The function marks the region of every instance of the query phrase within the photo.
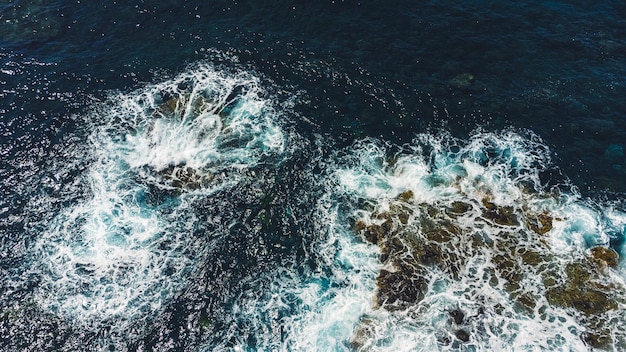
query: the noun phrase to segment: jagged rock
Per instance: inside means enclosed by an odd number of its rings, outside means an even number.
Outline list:
[[[542,235],[550,231],[553,227],[552,223],[553,219],[547,213],[543,213],[535,216],[527,216],[526,223],[529,228],[536,233]]]
[[[515,226],[519,225],[516,214],[515,215],[513,207],[507,206],[501,207],[494,204],[483,198],[483,204],[486,209],[483,209],[482,217],[483,217],[496,223],[497,224],[507,226]]]
[[[370,318],[366,317],[362,317],[359,322],[349,342],[350,346],[355,350],[359,350],[364,347],[369,339],[375,334],[375,330],[374,321]]]
[[[383,307],[391,311],[402,309],[415,304],[422,300],[427,286],[425,278],[416,272],[408,271],[401,271],[391,272],[383,269],[377,278],[378,290],[376,298],[378,306]]]
[[[568,308],[573,308],[587,315],[592,315],[596,316],[606,312],[617,308],[617,303],[609,294],[600,290],[600,286],[594,285],[594,282],[598,280],[599,275],[589,263],[578,262],[567,264],[565,271],[566,275],[564,284],[550,287],[546,292],[546,297],[549,303],[558,306]]]
[[[589,330],[581,334],[581,339],[588,345],[593,348],[605,350],[610,350],[610,347],[613,341],[611,331],[611,327],[606,324],[607,322],[603,319],[593,318],[588,322]]]
[[[411,201],[414,197],[414,195],[413,191],[409,190],[400,194],[398,198],[402,201],[407,202]]]
[[[617,308],[617,304],[605,293],[598,290],[570,286],[568,287],[557,287],[547,290],[546,297],[551,304],[567,308],[573,308],[587,315],[597,315]]]
[[[472,205],[467,203],[458,201],[454,201],[449,208],[446,209],[446,213],[451,217],[455,218],[466,213],[470,210],[472,209]]]
[[[612,341],[611,334],[610,330],[604,330],[598,333],[594,332],[585,332],[581,334],[581,340],[591,347],[596,348],[603,349],[611,345]]]
[[[499,254],[493,257],[492,261],[495,265],[495,267],[499,277],[505,281],[504,286],[506,290],[510,293],[516,291],[520,288],[520,283],[523,278],[522,271],[517,262],[514,258],[500,254]]]
[[[459,309],[455,309],[448,312],[451,317],[452,317],[454,322],[456,325],[460,325],[464,322],[465,314]]]
[[[516,302],[518,307],[523,309],[530,313],[535,309],[537,303],[533,296],[530,294],[514,294],[513,297],[514,298]]]
[[[200,188],[204,185],[208,184],[212,179],[213,175],[202,175],[198,173],[198,171],[190,167],[182,165],[174,166],[172,165],[158,172],[168,182],[171,187],[178,189],[183,189],[194,190]]]
[[[581,337],[590,347],[603,348],[613,343],[606,320],[607,312],[617,309],[619,296],[616,292],[625,292],[623,287],[606,283],[604,268],[618,265],[618,255],[611,249],[601,246],[592,248],[588,260],[582,259],[566,264],[550,252],[548,243],[541,237],[552,229],[554,218],[548,212],[534,213],[523,205],[518,208],[495,205],[487,195],[480,204],[472,200],[453,202],[449,205],[438,208],[432,204],[405,204],[415,199],[406,192],[393,201],[388,211],[378,214],[372,214],[373,224],[369,224],[362,220],[355,221],[355,229],[369,241],[378,245],[381,250],[380,261],[386,265],[386,269],[381,270],[377,278],[378,287],[375,299],[378,308],[394,311],[418,305],[423,299],[432,282],[433,274],[445,276],[444,280],[459,280],[468,259],[479,253],[490,253],[482,276],[485,283],[495,288],[503,288],[517,309],[530,315],[534,314],[544,296],[550,305],[577,311],[580,324],[588,330]],[[465,343],[471,339],[470,333],[460,328],[468,319],[460,309],[448,311],[455,338]],[[539,279],[536,283],[539,291],[528,290],[528,272]],[[471,212],[477,206],[483,215],[475,218],[464,217],[462,221],[455,221],[460,217]],[[504,307],[494,308],[496,314],[504,314]]]
[[[171,112],[174,112],[178,110],[183,102],[181,102],[181,99],[175,98],[171,98],[165,103],[165,107]]]
[[[616,268],[618,264],[619,257],[617,253],[612,249],[600,246],[597,246],[590,249],[590,251],[593,259],[596,263],[614,268]]]
[[[218,105],[210,99],[202,95],[196,95],[192,97],[189,93],[184,94],[171,97],[165,101],[156,111],[166,116],[175,116],[180,117],[190,107],[193,114],[200,115],[207,112],[218,113],[222,112]],[[224,116],[219,115],[224,121]]]
[[[460,340],[464,342],[465,342],[469,341],[470,337],[469,333],[464,330],[460,329],[456,331],[455,336]]]
[[[535,251],[528,249],[523,249],[519,251],[518,252],[518,253],[521,257],[523,263],[532,266],[536,266],[543,262],[544,260],[541,254]]]

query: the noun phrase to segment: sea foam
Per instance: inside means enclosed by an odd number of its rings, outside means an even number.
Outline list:
[[[263,326],[262,317],[281,311],[280,319],[270,324],[282,333],[272,338],[262,334],[255,336],[256,345],[238,344],[239,349],[260,349],[340,351],[523,350],[584,350],[590,348],[620,349],[625,344],[623,261],[613,262],[623,254],[613,243],[623,235],[624,214],[616,209],[591,203],[581,198],[564,176],[547,183],[545,174],[557,171],[552,164],[550,151],[541,140],[531,132],[507,131],[497,133],[477,131],[467,140],[459,140],[447,135],[419,134],[411,144],[395,146],[372,139],[362,139],[327,165],[324,183],[326,194],[319,199],[316,220],[318,233],[316,270],[301,276],[277,273],[271,292],[262,300],[245,302],[247,317]]]
[[[42,278],[34,299],[40,307],[75,325],[95,331],[105,326],[114,334],[125,335],[129,327],[151,320],[168,301],[184,288],[197,257],[209,250],[196,238],[198,228],[207,228],[208,224],[199,224],[193,205],[200,199],[217,196],[220,191],[226,189],[251,176],[247,172],[268,156],[283,153],[288,139],[281,129],[280,113],[272,100],[261,87],[260,79],[242,70],[219,70],[208,64],[197,64],[177,76],[159,83],[151,84],[130,93],[112,93],[106,102],[96,104],[88,115],[81,117],[90,136],[84,148],[90,162],[85,166],[78,166],[76,177],[88,188],[87,197],[66,201],[69,205],[50,220],[46,230],[38,237],[31,254],[33,271]],[[84,160],[72,161],[70,154],[63,162],[84,165]]]

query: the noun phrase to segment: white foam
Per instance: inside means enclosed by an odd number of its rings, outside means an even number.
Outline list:
[[[520,211],[538,214],[546,211],[555,218],[554,227],[549,234],[553,254],[581,258],[588,247],[594,245],[607,245],[609,240],[607,232],[620,227],[621,214],[617,216],[586,204],[575,194],[564,194],[560,196],[547,196],[524,191],[520,182],[528,182],[539,192],[546,187],[540,183],[539,173],[549,166],[550,158],[546,147],[534,135],[524,136],[510,132],[501,134],[478,132],[465,145],[446,136],[419,135],[409,152],[393,156],[395,162],[391,164],[384,162],[391,157],[385,148],[371,140],[356,146],[354,160],[350,167],[338,170],[335,174],[345,190],[376,205],[374,213],[389,211],[391,201],[406,191],[412,191],[415,204],[426,203],[439,208],[456,200],[480,204],[485,198],[499,206],[511,206]],[[465,329],[482,332],[461,346],[468,349],[487,350],[587,349],[579,335],[586,329],[579,324],[577,316],[566,309],[550,306],[546,301],[538,303],[535,314],[527,315],[519,312],[508,295],[499,287],[492,287],[484,281],[483,274],[491,253],[485,252],[468,258],[461,280],[430,288],[422,302],[404,312],[394,313],[381,312],[369,307],[366,311],[367,315],[375,318],[363,348],[376,351],[456,349],[455,344],[442,345],[435,336],[452,336],[453,331],[440,322],[451,319],[446,312],[461,306],[466,312],[499,303],[504,311],[498,313],[482,308],[482,316]],[[542,279],[529,271],[522,283],[528,292],[537,292],[533,281]],[[473,226],[474,214],[458,220],[459,226]],[[366,212],[355,210],[355,216],[371,223],[376,223]],[[611,226],[602,225],[603,219],[611,219]],[[617,323],[619,334],[624,334],[624,326]],[[497,239],[498,233],[485,233]],[[459,150],[452,153],[451,144]],[[482,231],[470,227],[469,232]],[[433,150],[429,156],[425,150]]]
[[[206,64],[200,64],[167,81],[150,85],[129,94],[113,94],[107,103],[99,105],[84,119],[92,131],[87,148],[93,161],[79,177],[90,188],[90,196],[64,210],[51,221],[46,232],[41,234],[33,248],[32,256],[41,273],[42,283],[37,293],[37,302],[44,308],[75,324],[95,330],[104,324],[112,326],[112,331],[123,334],[130,325],[142,320],[147,320],[186,285],[186,273],[192,269],[200,246],[191,236],[197,221],[191,206],[198,198],[212,196],[218,190],[232,185],[245,176],[241,171],[253,167],[266,156],[285,151],[286,139],[280,126],[280,113],[274,110],[273,103],[265,97],[258,78],[245,72],[221,72]],[[171,182],[172,176],[163,171],[173,167],[188,168],[194,178],[207,181],[188,186]]]
[[[413,144],[401,148],[401,152],[392,152],[390,147],[371,139],[358,142],[338,164],[328,164],[332,171],[327,187],[327,195],[320,201],[319,222],[319,271],[299,278],[293,274],[277,276],[268,300],[248,301],[247,317],[258,322],[275,310],[291,312],[271,325],[283,332],[281,337],[275,335],[271,340],[261,333],[255,335],[258,345],[249,346],[242,342],[238,349],[278,349],[288,351],[348,351],[357,349],[371,351],[496,350],[584,350],[588,348],[579,336],[588,329],[581,321],[581,316],[571,309],[552,306],[543,296],[542,275],[529,269],[520,280],[520,290],[539,299],[531,313],[518,307],[504,287],[505,279],[494,286],[486,278],[493,269],[492,258],[500,253],[498,248],[486,246],[477,251],[473,250],[471,236],[478,235],[495,242],[506,241],[507,232],[500,225],[474,219],[482,216],[480,208],[484,199],[501,207],[510,206],[519,216],[548,213],[554,218],[553,227],[545,236],[546,244],[524,237],[516,244],[521,248],[529,248],[559,259],[553,264],[562,271],[564,263],[585,258],[589,245],[607,245],[610,231],[623,231],[626,217],[618,211],[600,208],[586,203],[575,193],[550,194],[540,180],[540,173],[551,165],[549,151],[539,138],[530,133],[487,133],[478,131],[466,143],[447,136],[419,135]],[[376,278],[383,265],[378,260],[379,246],[365,243],[349,226],[356,218],[368,223],[380,223],[373,215],[389,211],[398,201],[398,196],[410,190],[414,197],[405,206],[414,208],[409,223],[419,234],[419,224],[411,225],[424,203],[442,210],[456,200],[475,205],[467,214],[455,219],[463,235],[454,241],[465,261],[457,281],[434,268],[427,271],[429,286],[422,301],[403,310],[391,312],[375,306]],[[618,311],[614,312],[614,341],[618,347],[625,331],[623,303],[619,303]],[[453,324],[449,312],[461,308],[466,317],[460,326]],[[469,341],[461,342],[453,336],[459,328],[468,332]],[[522,233],[530,233],[525,222],[509,228]]]

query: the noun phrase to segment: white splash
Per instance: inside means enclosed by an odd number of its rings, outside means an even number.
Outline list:
[[[608,247],[610,238],[623,235],[625,214],[615,209],[594,206],[582,200],[569,185],[561,194],[541,183],[540,174],[551,166],[549,149],[532,133],[488,133],[478,131],[467,141],[459,141],[447,135],[419,135],[413,143],[391,152],[391,148],[370,138],[359,142],[341,159],[328,165],[327,193],[320,201],[317,222],[319,241],[316,245],[319,271],[308,273],[302,277],[282,271],[277,273],[271,291],[264,299],[239,302],[243,320],[254,322],[256,346],[250,346],[242,341],[234,350],[331,351],[533,350],[585,350],[590,347],[580,337],[590,329],[583,315],[570,308],[551,305],[545,297],[541,280],[546,276],[532,267],[519,264],[523,271],[516,294],[525,293],[537,300],[523,310],[506,289],[506,280],[499,276],[495,282],[488,281],[494,271],[492,258],[500,253],[495,245],[486,245],[473,252],[472,237],[478,236],[494,243],[510,241],[509,235],[517,231],[526,234],[513,242],[519,247],[536,250],[547,258],[554,258],[554,270],[564,276],[565,264],[589,260],[588,248],[597,245]],[[435,268],[427,272],[428,285],[419,303],[400,310],[386,310],[376,304],[377,278],[381,269],[394,270],[379,260],[380,248],[363,240],[351,226],[357,218],[367,224],[380,224],[385,220],[375,217],[403,206],[409,208],[408,227],[420,234],[419,212],[429,206],[443,213],[455,200],[472,205],[465,215],[454,218],[461,237],[452,240],[465,260],[456,280]],[[510,207],[522,219],[547,212],[553,218],[552,227],[543,236],[543,243],[524,221],[507,227],[484,219],[483,213],[485,200],[499,207]],[[625,344],[626,328],[623,302],[617,302],[618,309],[608,312],[614,349]],[[618,286],[624,286],[624,271],[606,268],[606,277]],[[398,201],[409,190],[412,196],[409,203]],[[449,312],[463,311],[463,317],[455,321]]]
[[[225,72],[214,69],[211,65],[199,64],[172,79],[145,87],[129,94],[113,94],[107,103],[98,106],[84,119],[92,131],[87,147],[93,161],[78,177],[90,188],[90,197],[70,206],[53,219],[34,245],[32,256],[43,281],[36,294],[39,305],[68,321],[94,330],[109,323],[117,333],[123,333],[133,322],[150,319],[164,304],[185,287],[187,272],[193,268],[195,258],[203,248],[191,235],[198,224],[191,205],[201,197],[209,197],[247,177],[245,170],[252,168],[267,156],[284,152],[286,139],[280,126],[280,115],[262,89],[258,78],[246,72]]]

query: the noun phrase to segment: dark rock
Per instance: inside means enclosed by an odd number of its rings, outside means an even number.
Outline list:
[[[430,266],[441,264],[443,256],[442,252],[441,247],[434,245],[426,245],[418,252],[419,256],[418,257],[420,262],[425,265]]]
[[[446,211],[447,214],[452,217],[455,218],[467,212],[472,209],[472,205],[467,203],[458,201],[454,201],[451,205]]]
[[[532,250],[529,250],[523,249],[523,251],[521,254],[522,262],[527,265],[536,266],[544,261],[542,255]]]
[[[378,305],[392,311],[400,309],[404,309],[419,302],[423,299],[423,293],[427,287],[425,279],[421,276],[411,272],[391,272],[386,270],[382,270],[377,278],[378,289],[377,296],[377,301]]]
[[[397,237],[393,237],[380,245],[382,254],[386,254],[395,258],[399,258],[401,254],[405,253],[409,250],[402,241]]]
[[[505,288],[508,292],[512,292],[517,291],[520,287],[520,283],[523,278],[522,274],[522,270],[514,259],[514,258],[500,254],[493,257],[492,261],[495,265],[496,270],[501,278],[505,280]]]
[[[592,332],[586,332],[582,333],[580,337],[582,341],[592,348],[605,349],[611,345],[612,341],[610,331],[603,331],[598,333]]]
[[[362,317],[359,322],[349,342],[350,346],[355,350],[358,350],[365,346],[368,340],[374,336],[374,321],[370,318]]]
[[[536,306],[536,301],[532,295],[527,293],[528,294],[515,295],[514,298],[519,308],[526,310],[529,313],[533,312],[533,311]]]
[[[609,324],[607,327],[607,321],[600,317],[593,317],[588,323],[588,331],[581,334],[581,338],[585,343],[591,347],[596,349],[607,350],[611,350],[611,346],[613,342],[612,335],[612,328]]]
[[[527,216],[526,225],[533,231],[538,234],[542,235],[550,231],[553,227],[552,223],[553,219],[552,217],[545,213],[534,216]]]
[[[485,199],[482,204],[487,208],[483,210],[482,216],[486,219],[490,220],[500,225],[509,226],[515,226],[519,225],[516,214],[515,215],[513,207],[508,206],[502,207],[496,205],[490,202]]]
[[[171,98],[165,103],[165,107],[168,111],[172,113],[180,109],[181,105],[184,104],[184,101],[181,102],[181,100],[177,98]]]
[[[455,336],[460,340],[464,342],[465,342],[469,341],[470,337],[469,333],[464,330],[460,329],[456,331]]]
[[[472,83],[474,77],[472,74],[468,73],[461,73],[463,74],[459,74],[450,80],[450,84],[454,87],[459,88],[465,88],[469,87]]]
[[[450,316],[452,317],[455,324],[460,325],[463,323],[465,316],[463,312],[459,309],[456,309],[449,311]]]
[[[386,220],[380,225],[375,224],[369,225],[365,224],[362,220],[358,220],[355,224],[355,229],[361,233],[362,233],[366,240],[374,244],[378,244],[387,238],[388,238],[394,234],[394,229],[393,220],[390,215],[385,213],[378,216],[378,217]]]
[[[549,303],[558,306],[568,308],[574,308],[583,313],[589,316],[596,316],[617,308],[617,302],[608,294],[600,290],[601,287],[593,284],[598,275],[594,270],[594,267],[586,263],[580,262],[567,264],[565,283],[562,285],[550,287],[546,292],[546,297]]]
[[[174,166],[172,165],[158,172],[163,178],[169,182],[170,186],[179,189],[183,189],[194,190],[199,188],[211,181],[212,177],[211,175],[200,175],[196,169],[183,165],[178,165]]]
[[[548,290],[546,294],[546,297],[551,304],[567,308],[574,308],[587,315],[598,315],[607,311],[616,309],[617,305],[606,293],[596,290],[570,286],[568,287],[555,287]]]
[[[362,220],[360,219],[356,221],[354,227],[357,232],[359,232],[364,230],[367,228],[367,224]]]
[[[464,266],[472,256],[487,252],[492,253],[484,259],[490,261],[482,276],[485,283],[494,287],[504,287],[517,311],[533,316],[543,295],[550,305],[573,310],[581,313],[575,315],[587,332],[580,337],[592,348],[602,348],[612,343],[611,334],[606,332],[609,327],[606,312],[617,309],[624,290],[619,284],[607,284],[605,267],[617,267],[619,256],[613,249],[600,246],[590,249],[590,258],[573,261],[563,261],[550,252],[543,235],[551,231],[555,218],[546,212],[532,213],[523,203],[516,207],[496,205],[488,195],[482,200],[482,204],[469,201],[456,201],[446,206],[439,204],[408,204],[395,201],[389,211],[375,215],[381,225],[367,225],[363,222],[355,222],[355,229],[381,248],[380,261],[393,269],[381,270],[377,278],[378,289],[375,298],[378,307],[391,311],[403,309],[417,305],[422,300],[434,276],[441,277],[445,280],[459,280]],[[467,317],[459,308],[448,311],[450,322],[457,328],[463,327],[475,317]],[[454,332],[455,340],[450,334],[447,339],[438,339],[443,346],[443,342],[457,346],[472,339],[467,330],[459,329]],[[460,216],[471,211],[478,206],[482,213],[481,217],[466,218],[462,221],[454,221]],[[529,291],[526,287],[527,273],[537,278],[536,289]],[[505,314],[505,308],[497,305],[491,308],[495,314]],[[397,200],[415,200],[405,192]],[[521,223],[527,225],[516,228]]]
[[[363,232],[364,237],[365,236],[366,240],[374,244],[378,244],[381,239],[384,238],[384,231],[382,227],[378,225],[369,225]]]

